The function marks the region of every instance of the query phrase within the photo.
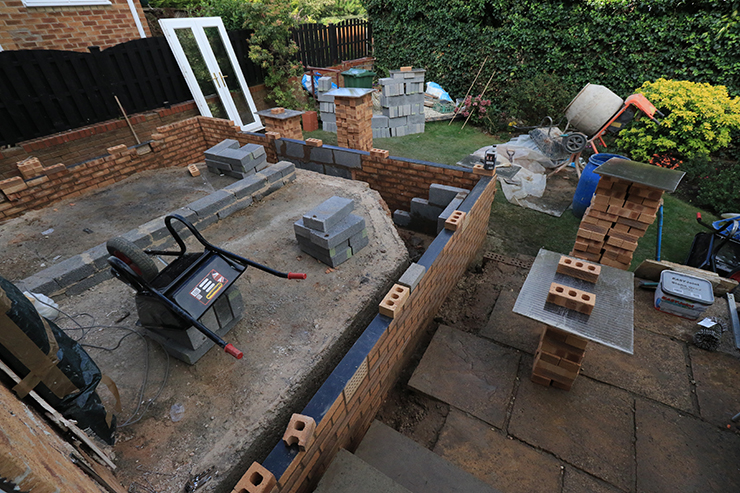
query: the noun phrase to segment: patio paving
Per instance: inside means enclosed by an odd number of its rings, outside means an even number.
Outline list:
[[[731,424],[730,417],[740,411],[740,355],[732,345],[732,335],[725,333],[717,353],[698,349],[690,342],[697,324],[653,309],[653,292],[635,289],[635,355],[631,355],[589,342],[583,367],[570,392],[537,385],[528,379],[542,325],[511,312],[519,290],[511,282],[523,283],[527,270],[519,268],[505,281],[488,289],[499,294],[488,321],[475,328],[466,326],[464,332],[453,327],[440,326],[409,382],[409,387],[438,399],[450,406],[433,451],[503,492],[548,491],[568,493],[740,491],[740,427]],[[507,404],[494,400],[485,408],[485,389],[507,389],[514,382]],[[704,314],[727,321],[727,302],[721,298]],[[515,366],[509,360],[518,353],[521,361]],[[485,268],[497,268],[502,264],[492,261]],[[479,390],[471,391],[471,382],[476,382]],[[507,409],[502,421],[501,409]]]

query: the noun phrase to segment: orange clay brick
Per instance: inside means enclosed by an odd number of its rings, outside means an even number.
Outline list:
[[[285,108],[281,107],[274,107],[276,108],[272,108],[270,111],[271,114],[281,114],[285,112]]]
[[[201,173],[196,164],[191,164],[188,166],[188,170],[191,176],[194,177],[200,176]]]
[[[479,163],[478,163],[474,165],[473,169],[473,173],[480,176],[494,176],[495,174],[495,169],[493,169],[489,170],[485,169],[483,165]]]
[[[561,274],[580,279],[592,283],[596,283],[601,271],[601,267],[597,265],[570,258],[566,256],[561,256],[556,271]]]
[[[301,451],[306,451],[305,450],[313,439],[316,426],[315,420],[312,417],[299,414],[293,414],[282,439],[288,446],[297,445]]]
[[[389,155],[389,151],[387,150],[379,149],[375,148],[371,148],[370,153],[370,157],[374,159],[388,159]]]
[[[552,283],[548,292],[547,301],[548,302],[588,315],[590,315],[595,305],[595,294],[587,292],[556,283]]]
[[[277,483],[273,474],[257,462],[253,462],[234,488],[233,493],[270,493]]]
[[[455,210],[445,222],[445,229],[452,231],[462,230],[464,227],[466,219],[466,213],[461,211]]]
[[[308,146],[315,147],[322,147],[323,145],[323,141],[319,139],[313,138],[309,138],[305,141]]]
[[[0,189],[3,193],[7,195],[19,192],[28,188],[24,180],[20,177],[14,177],[4,180],[0,181]]]
[[[394,319],[396,313],[400,312],[404,303],[405,303],[408,298],[410,291],[408,287],[405,287],[396,283],[384,298],[379,305],[379,310],[380,314]]]
[[[413,67],[411,66],[402,66],[401,68],[400,66],[400,71],[405,72],[414,70],[413,69]]]

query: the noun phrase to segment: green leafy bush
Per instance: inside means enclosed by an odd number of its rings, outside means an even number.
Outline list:
[[[507,124],[513,122],[530,126],[537,125],[547,116],[557,119],[577,92],[576,88],[567,83],[559,76],[551,73],[544,72],[537,74],[532,78],[521,80],[511,81],[503,92],[501,107],[502,113],[500,117],[501,121]]]
[[[661,78],[654,82],[645,82],[639,91],[647,97],[665,116],[659,124],[644,116],[636,120],[627,128],[621,131],[618,143],[619,148],[638,161],[648,162],[658,157],[668,156],[681,160],[690,160],[700,156],[706,156],[731,144],[732,131],[740,129],[740,98],[730,98],[726,87],[685,81],[666,80]]]

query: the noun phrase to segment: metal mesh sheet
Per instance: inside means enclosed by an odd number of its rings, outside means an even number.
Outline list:
[[[643,163],[616,158],[612,158],[597,168],[594,172],[600,175],[611,177],[644,185],[670,192],[674,192],[685,173],[681,171],[669,169]]]
[[[574,278],[556,273],[557,265],[562,254],[541,249],[520,292],[513,309],[514,312],[562,330],[633,355],[634,331],[634,294],[633,273],[601,265],[601,274],[596,285]],[[594,308],[590,316],[546,302],[548,291],[553,282],[594,293],[596,298]]]

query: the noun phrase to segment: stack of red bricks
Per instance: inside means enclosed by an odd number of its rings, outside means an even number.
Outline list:
[[[285,138],[299,140],[303,140],[302,127],[301,129],[302,113],[298,112],[295,116],[287,117],[278,117],[279,115],[283,115],[285,113],[285,109],[280,107],[270,109],[270,114],[277,115],[273,117],[262,115],[265,121],[266,132],[274,132],[279,134],[281,138]]]
[[[574,247],[570,255],[625,270],[629,268],[639,240],[654,221],[662,198],[663,190],[623,180],[607,177],[601,177],[594,197],[581,222]]]
[[[535,383],[547,386],[551,386],[564,390],[570,390],[573,383],[580,371],[585,352],[587,341],[580,337],[548,327],[543,332],[536,352],[531,379]]]
[[[369,93],[361,97],[343,97],[335,96],[335,107],[337,131],[337,146],[365,151],[369,151],[373,148],[372,123],[372,95]]]

